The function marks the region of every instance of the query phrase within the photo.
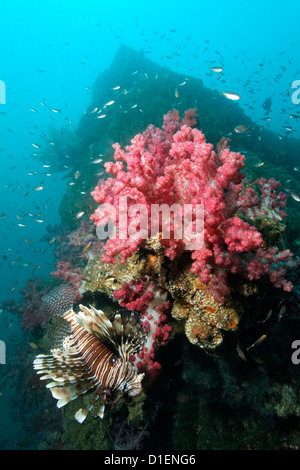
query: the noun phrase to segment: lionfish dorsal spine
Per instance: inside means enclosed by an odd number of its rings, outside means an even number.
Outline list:
[[[72,318],[87,331],[91,334],[96,337],[114,351],[118,348],[114,341],[113,336],[113,329],[112,324],[106,316],[102,310],[98,310],[91,306],[88,308],[82,305],[79,306],[80,309],[78,313],[72,315]],[[65,315],[64,318],[68,320],[71,316]]]
[[[123,361],[130,361],[130,355],[140,352],[144,345],[146,340],[146,334],[141,322],[141,318],[138,312],[130,311],[123,309],[115,314],[115,316],[112,322],[112,326],[114,330],[114,337],[115,341],[118,345],[119,354]]]

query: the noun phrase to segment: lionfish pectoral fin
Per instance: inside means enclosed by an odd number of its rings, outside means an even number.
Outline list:
[[[75,419],[81,424],[83,423],[87,416],[89,412],[93,409],[95,402],[99,397],[98,393],[94,400],[85,407],[83,408],[78,409],[78,410],[75,414]],[[105,404],[106,396],[104,392],[101,397],[101,403],[97,411],[97,416],[103,419],[104,415],[105,408]],[[99,394],[99,389],[98,392]]]
[[[59,408],[78,397],[80,395],[94,388],[94,378],[87,368],[76,346],[72,346],[67,350],[62,350],[58,349],[52,350],[52,355],[38,355],[34,361],[34,368],[40,376],[40,380],[52,380],[45,387],[50,389],[52,396],[58,400],[57,405]]]
[[[90,405],[84,408],[80,408],[74,415],[76,420],[81,424],[83,423],[87,416],[89,412],[93,407],[93,405]]]
[[[73,400],[78,396],[76,391],[76,387],[74,385],[70,386],[63,387],[65,386],[51,388],[50,390],[52,394],[53,398],[57,399],[57,407],[60,408],[64,406],[69,402]]]
[[[105,404],[102,404],[99,408],[97,414],[97,416],[101,418],[102,420],[104,416],[105,407]]]
[[[106,395],[106,394],[101,385],[98,385],[94,391],[94,398],[90,400],[89,404],[82,408],[78,409],[78,410],[75,414],[75,419],[81,424],[83,423],[86,418],[88,414],[93,408],[95,404],[96,401],[100,398],[101,404],[100,402],[100,407],[98,408],[97,415],[101,418],[103,418],[104,414]]]
[[[103,419],[104,415],[105,407],[106,398],[106,394],[107,393],[103,392],[101,398],[101,403],[99,407],[97,412],[97,416]]]

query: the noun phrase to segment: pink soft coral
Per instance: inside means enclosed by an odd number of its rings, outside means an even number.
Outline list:
[[[239,153],[230,151],[227,139],[222,139],[215,152],[212,145],[206,142],[203,132],[179,122],[179,113],[173,111],[164,116],[163,130],[150,125],[144,133],[136,135],[123,151],[119,144],[115,144],[114,162],[105,163],[106,171],[113,176],[98,185],[91,194],[100,205],[91,217],[97,225],[104,225],[110,221],[116,223],[116,233],[114,238],[107,241],[104,250],[103,262],[115,262],[118,253],[123,264],[145,239],[155,234],[165,249],[165,256],[172,260],[178,256],[185,250],[191,251],[192,264],[191,269],[193,273],[198,273],[201,283],[210,284],[210,291],[218,301],[222,301],[228,292],[227,277],[228,273],[238,273],[251,279],[255,270],[256,251],[261,247],[263,240],[261,233],[254,227],[238,217],[237,210],[244,212],[258,204],[260,208],[281,211],[285,202],[282,194],[276,195],[277,182],[262,180],[257,182],[261,189],[260,199],[255,199],[253,193],[246,190],[243,194],[244,167],[245,157]],[[192,248],[185,234],[181,237],[176,236],[175,226],[181,224],[183,209],[171,213],[170,224],[170,236],[164,236],[162,221],[157,226],[157,234],[151,233],[151,211],[154,205],[163,205],[170,207],[176,203],[181,208],[185,205],[194,208],[200,206],[203,211],[204,229],[202,233],[202,244]],[[274,278],[274,271],[267,270],[270,280],[276,285],[289,286],[283,282]],[[196,218],[194,209],[189,209],[192,215],[190,229],[195,228]],[[131,227],[137,228],[134,235],[130,236]],[[126,198],[125,210],[119,210]],[[279,262],[287,263],[292,255]],[[260,263],[264,263],[264,257],[260,257]],[[142,209],[135,210],[138,203]],[[262,273],[262,269],[257,267],[258,273]],[[277,262],[278,255],[274,254]]]

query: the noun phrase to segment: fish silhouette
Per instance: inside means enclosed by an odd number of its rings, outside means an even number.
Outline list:
[[[272,101],[270,97],[268,98],[264,101],[264,102],[262,106],[263,108],[266,112],[266,114],[270,112],[272,104]]]

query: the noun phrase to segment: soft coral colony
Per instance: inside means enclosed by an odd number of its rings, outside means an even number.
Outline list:
[[[150,210],[152,204],[167,204],[170,208],[174,203],[195,205],[201,203],[204,207],[204,242],[202,248],[191,251],[191,271],[198,274],[200,282],[208,286],[207,294],[212,294],[217,302],[222,302],[229,291],[227,279],[229,273],[238,274],[250,280],[259,278],[267,274],[275,286],[290,291],[293,285],[285,280],[286,269],[294,267],[293,254],[288,250],[280,251],[275,247],[267,247],[261,232],[250,222],[261,216],[277,220],[287,216],[284,210],[286,203],[285,196],[282,192],[276,193],[279,183],[274,180],[259,180],[255,183],[259,190],[244,186],[245,175],[241,171],[245,164],[245,157],[239,153],[231,152],[228,146],[228,140],[222,139],[215,153],[212,145],[206,142],[203,132],[186,124],[196,124],[189,111],[182,124],[177,111],[173,111],[164,116],[163,130],[150,125],[144,133],[136,135],[124,151],[115,143],[115,162],[105,163],[106,171],[114,176],[99,184],[92,193],[95,201],[101,205],[91,217],[97,225],[107,224],[111,214],[103,210],[103,204],[108,203],[118,208],[120,198],[126,196],[128,207],[128,226],[136,222],[136,213],[130,211],[131,207],[138,202]],[[104,248],[103,262],[115,262],[118,254],[123,264],[143,241],[142,237],[129,237],[124,240],[120,239],[117,231],[116,238],[108,240]],[[164,255],[172,261],[186,250],[185,241],[171,236],[169,240],[159,236],[159,241],[164,249]],[[118,230],[121,220],[117,215],[116,225]],[[172,223],[176,225],[175,215]]]
[[[114,145],[114,162],[106,162],[105,169],[112,176],[98,183],[91,195],[99,205],[91,218],[97,226],[105,226],[109,221],[116,224],[115,236],[107,240],[102,252],[91,256],[85,269],[80,295],[86,291],[104,292],[126,309],[110,320],[100,311],[82,306],[77,314],[70,308],[63,318],[70,324],[70,330],[60,349],[53,350],[50,356],[37,356],[35,367],[44,379],[52,380],[48,386],[61,406],[92,388],[101,404],[97,415],[102,416],[105,401],[116,391],[118,395],[135,396],[141,392],[140,382],[146,373],[147,383],[155,378],[162,368],[155,360],[156,347],[168,340],[172,328],[167,323],[169,310],[173,319],[182,321],[188,340],[204,349],[215,349],[222,341],[222,330],[236,330],[243,311],[242,302],[233,301],[232,278],[242,279],[241,292],[255,290],[251,283],[261,279],[270,281],[275,287],[290,291],[294,288],[286,278],[287,270],[296,267],[298,263],[288,249],[280,250],[268,235],[269,224],[281,224],[286,215],[285,208],[286,204],[285,195],[278,191],[279,183],[272,179],[260,179],[251,184],[242,172],[246,158],[239,153],[230,151],[227,140],[223,138],[214,150],[212,144],[207,143],[202,132],[195,127],[197,121],[196,110],[188,110],[182,120],[177,110],[165,114],[162,129],[150,125],[142,134],[137,134],[123,151],[118,143]],[[150,216],[146,222],[146,232],[141,230],[141,212],[134,209],[139,203],[151,214],[152,205],[202,206],[204,219],[203,244],[191,250],[188,237],[177,237],[175,228],[181,220],[182,212],[172,212],[169,237],[165,237],[161,219],[156,233],[152,234]],[[120,236],[124,219],[136,229],[135,236]],[[91,402],[86,408],[80,408],[75,417],[82,423],[92,406]],[[119,213],[120,201],[126,197],[126,213]],[[195,212],[191,211],[191,225],[195,228]],[[115,211],[106,210],[108,203]]]

